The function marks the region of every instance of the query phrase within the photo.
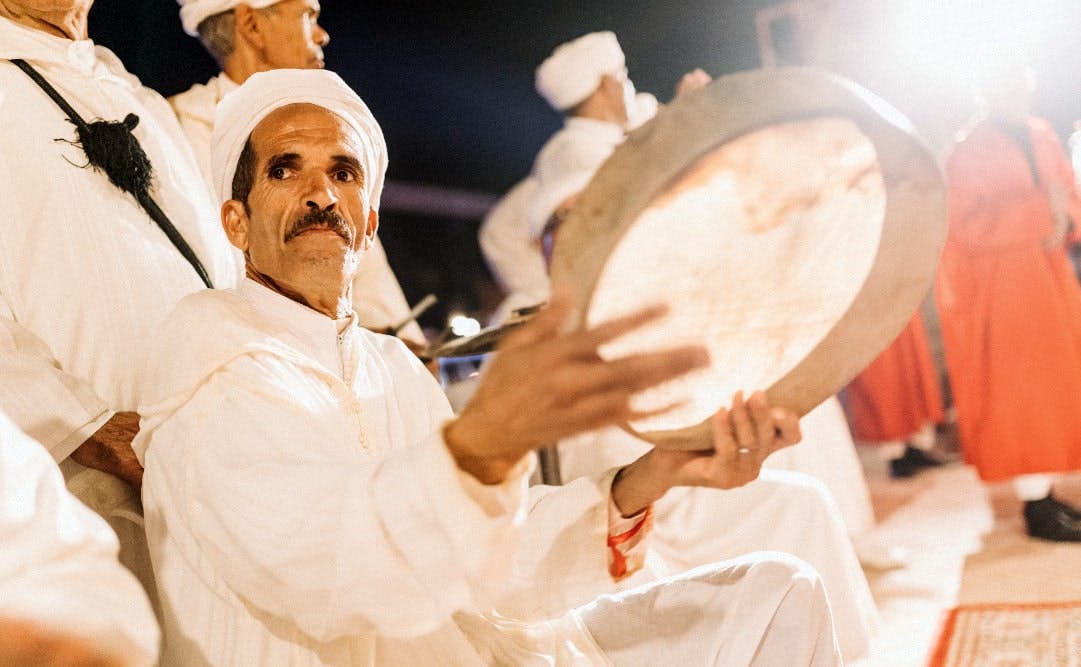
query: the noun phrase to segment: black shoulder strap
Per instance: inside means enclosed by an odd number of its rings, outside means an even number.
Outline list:
[[[170,241],[193,268],[207,287],[213,287],[209,276],[193,250],[167,216],[156,203],[145,188],[128,189],[121,187],[132,195],[147,214],[159,227]],[[88,124],[63,97],[41,74],[25,61],[20,59],[10,60],[32,79],[61,109],[75,126],[80,139],[84,141],[93,132],[95,123]],[[146,159],[137,139],[130,132],[139,120],[132,113],[125,122],[132,146],[136,150]],[[91,165],[106,172],[112,182],[120,188],[110,171],[90,159]]]

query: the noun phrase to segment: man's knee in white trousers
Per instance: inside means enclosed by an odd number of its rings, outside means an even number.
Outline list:
[[[617,667],[669,664],[735,667],[748,666],[822,667],[842,664],[829,604],[821,579],[813,568],[793,556],[776,552],[757,552],[731,560],[703,566],[615,595],[606,595],[577,611],[597,644]]]

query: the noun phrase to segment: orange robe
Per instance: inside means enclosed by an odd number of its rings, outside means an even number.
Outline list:
[[[847,410],[854,437],[858,440],[873,442],[906,440],[928,423],[937,423],[943,421],[943,408],[940,388],[921,314],[917,311],[909,323],[893,343],[848,385],[846,390]]]
[[[1045,120],[1030,119],[1028,129],[1039,179],[1035,179],[1020,143],[986,120],[981,122],[956,144],[946,166],[949,186],[950,230],[937,278],[936,292],[964,459],[975,466],[983,480],[994,481],[1031,473],[1081,470],[1081,292],[1063,245],[1046,248],[1041,244],[1055,231],[1048,187],[1055,183],[1067,192],[1070,217],[1081,225],[1081,204],[1074,189],[1072,170],[1054,131]]]

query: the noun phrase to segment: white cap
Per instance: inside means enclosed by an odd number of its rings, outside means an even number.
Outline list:
[[[252,75],[236,90],[226,95],[218,106],[212,137],[212,179],[219,204],[232,198],[232,183],[241,152],[252,132],[265,117],[275,110],[291,104],[306,103],[325,108],[343,119],[358,133],[362,154],[358,156],[364,173],[364,190],[372,209],[378,210],[388,161],[387,147],[380,126],[363,101],[337,74],[326,70],[298,69],[278,69]]]
[[[240,4],[246,4],[255,9],[263,8],[276,4],[282,0],[177,0],[180,7],[180,17],[184,31],[191,36],[198,36],[197,28],[202,21],[209,17],[232,9]]]
[[[588,34],[559,46],[553,52],[536,70],[535,80],[536,90],[556,110],[562,111],[581,103],[598,88],[604,75],[620,72],[625,66],[625,56],[614,33],[603,31]]]

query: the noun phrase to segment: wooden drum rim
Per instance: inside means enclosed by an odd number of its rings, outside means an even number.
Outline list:
[[[770,125],[833,116],[849,118],[873,144],[882,174],[886,200],[880,243],[871,270],[850,307],[806,357],[765,391],[771,402],[803,415],[844,386],[902,331],[930,287],[946,235],[946,189],[938,164],[902,114],[866,90],[842,78],[812,68],[778,68],[743,72],[719,78],[704,88],[674,101],[620,145],[581,194],[561,227],[551,266],[552,285],[567,285],[575,299],[577,327],[584,326],[594,291],[612,249],[648,206],[686,170],[705,154],[735,139]],[[709,419],[683,428],[640,433],[625,427],[646,441],[665,448],[702,449],[711,447],[712,435]]]

